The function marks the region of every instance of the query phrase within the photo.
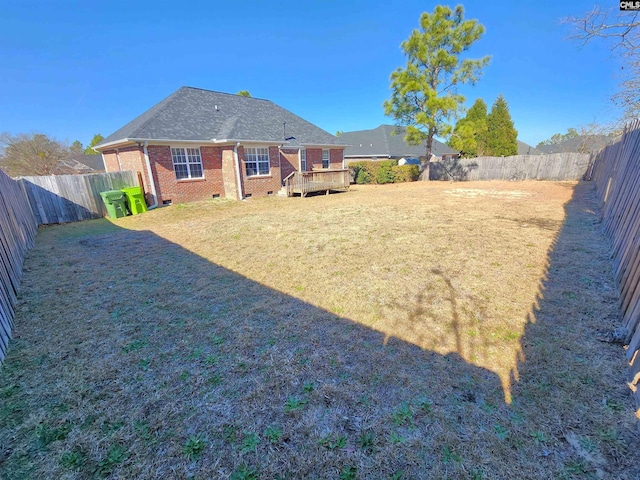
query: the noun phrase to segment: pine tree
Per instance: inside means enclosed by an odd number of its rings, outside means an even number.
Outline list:
[[[518,132],[514,127],[513,121],[510,115],[507,103],[501,93],[493,105],[491,111],[487,117],[487,148],[486,155],[497,156],[506,156],[517,155],[518,151],[517,136]]]
[[[415,29],[401,47],[407,59],[406,66],[391,73],[391,98],[384,103],[385,114],[393,117],[398,125],[406,126],[405,142],[416,146],[425,141],[427,159],[431,156],[434,136],[447,136],[452,129],[448,122],[461,108],[465,98],[456,90],[460,85],[476,83],[484,67],[489,63],[490,57],[486,56],[478,59],[463,58],[463,56],[475,42],[481,38],[484,32],[484,26],[474,19],[464,19],[464,8],[460,4],[453,9],[447,6],[437,5],[432,13],[424,12],[420,18],[420,29]]]
[[[449,142],[449,146],[461,152],[462,157],[472,157],[484,155],[486,150],[487,124],[487,104],[481,99],[477,99],[473,105],[468,111],[465,117],[458,121]]]

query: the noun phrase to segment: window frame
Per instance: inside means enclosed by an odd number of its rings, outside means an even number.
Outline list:
[[[330,149],[322,149],[322,158],[321,156],[322,164],[322,168],[325,169],[329,169],[330,167],[331,162],[330,157]],[[325,152],[327,153],[326,166],[325,165]]]
[[[306,172],[307,170],[306,148],[302,148],[299,150],[300,160],[300,171],[302,172]]]
[[[247,178],[271,176],[270,157],[269,146],[244,146],[244,154],[245,174]],[[258,173],[250,174],[249,171],[249,163],[255,163],[255,171]],[[267,173],[260,173],[260,164],[266,164],[267,166]],[[261,150],[266,151],[266,159],[260,159],[260,155],[265,156],[264,152],[258,152]],[[256,160],[249,160],[250,157],[254,157]]]
[[[182,146],[178,147],[174,146],[170,146],[170,150],[172,159],[172,164],[175,176],[177,181],[191,180],[195,179],[200,180],[205,178],[201,152],[200,147],[196,147]],[[178,172],[176,169],[177,164],[186,166],[187,177],[178,177]],[[200,175],[196,177],[193,173],[193,165],[198,165],[200,169]],[[184,161],[176,162],[176,158],[180,159],[184,158]],[[191,160],[197,155],[197,161]],[[179,154],[178,155],[174,154],[174,151]]]

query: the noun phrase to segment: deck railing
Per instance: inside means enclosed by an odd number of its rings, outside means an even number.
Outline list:
[[[299,194],[303,197],[312,192],[324,191],[328,194],[330,190],[348,190],[350,183],[350,175],[348,169],[327,169],[322,170],[303,172],[294,172],[285,179],[285,185],[287,196],[292,196],[295,194]]]

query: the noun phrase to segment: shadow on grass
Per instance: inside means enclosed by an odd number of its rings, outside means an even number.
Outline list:
[[[357,478],[422,478],[581,478],[588,475],[634,478],[639,461],[629,413],[630,403],[622,381],[622,354],[619,347],[594,340],[597,330],[615,327],[615,289],[603,279],[609,279],[607,259],[590,212],[588,185],[580,185],[567,207],[567,219],[549,256],[549,269],[514,363],[513,383],[506,386],[496,374],[466,362],[461,356],[492,348],[491,339],[480,332],[469,342],[460,314],[471,301],[459,299],[445,271],[433,270],[445,288],[438,294],[450,307],[449,328],[424,342],[453,342],[457,351],[444,356],[375,331],[236,274],[150,232],[125,230],[103,220],[41,230],[37,247],[29,254],[16,321],[16,336],[0,378],[0,475],[10,478],[87,477],[150,478]],[[405,328],[410,329],[422,316],[440,314],[433,309],[435,290],[426,289],[407,313]],[[514,399],[510,405],[503,400],[507,391]],[[481,304],[473,310],[483,316]]]

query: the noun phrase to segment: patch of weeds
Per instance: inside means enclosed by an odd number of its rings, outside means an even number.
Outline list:
[[[443,460],[444,463],[453,463],[451,462],[459,463],[463,460],[457,452],[456,452],[454,448],[448,445],[445,445],[442,450]]]
[[[305,393],[309,393],[313,392],[315,388],[315,384],[311,381],[304,382],[303,389]]]
[[[94,475],[97,477],[102,478],[109,476],[113,471],[128,455],[126,448],[122,445],[118,444],[112,444],[105,457],[99,462],[94,471]]]
[[[220,385],[222,382],[222,376],[218,374],[213,374],[208,380],[208,384],[212,386],[212,387],[216,387]]]
[[[418,404],[418,405],[420,409],[424,414],[428,414],[432,413],[433,409],[433,404],[430,400],[426,399],[421,399]]]
[[[389,436],[389,442],[393,444],[399,444],[404,443],[405,439],[401,435],[396,432],[392,432]]]
[[[599,451],[597,443],[592,439],[588,437],[582,437],[579,441],[581,447],[588,452],[592,454]]]
[[[393,422],[398,426],[407,423],[413,424],[413,411],[410,404],[404,401],[399,408],[392,414]]]
[[[202,437],[192,435],[188,438],[183,447],[183,453],[187,458],[188,460],[192,461],[196,459],[201,455],[204,450],[206,446],[206,442]]]
[[[502,440],[506,440],[509,436],[509,431],[502,425],[497,423],[493,425],[494,431],[499,439]]]
[[[615,401],[611,400],[611,401],[607,400],[605,403],[606,408],[612,412],[616,413],[620,412],[624,410],[624,406]]]
[[[121,421],[117,421],[113,422],[106,420],[102,423],[101,427],[101,432],[105,435],[110,435],[119,430],[125,425],[125,423]]]
[[[357,473],[358,469],[356,467],[352,466],[345,466],[342,470],[339,477],[340,480],[355,480],[356,478]]]
[[[232,480],[258,480],[258,474],[257,470],[250,467],[246,465],[242,465],[233,472],[229,478]]]
[[[140,421],[136,420],[134,423],[134,430],[138,435],[145,443],[149,445],[149,444],[153,443],[153,437],[149,431],[147,423]]]
[[[140,359],[139,364],[140,368],[144,371],[148,371],[150,363],[151,363],[152,357],[150,357],[146,358]]]
[[[53,442],[58,441],[65,440],[74,426],[70,423],[65,421],[54,427],[44,423],[38,424],[35,429],[35,433],[38,443],[41,448],[45,448]]]
[[[204,354],[204,351],[202,347],[198,347],[194,349],[193,349],[189,356],[189,359],[193,360],[197,360],[201,358]]]
[[[486,413],[491,413],[496,409],[496,405],[490,402],[486,402],[486,401],[481,403],[481,409]]]
[[[405,479],[404,472],[402,471],[397,471],[390,475],[389,480],[403,480]]]
[[[540,431],[533,431],[528,435],[533,438],[536,444],[545,443],[548,441],[548,440],[544,432]]]
[[[570,476],[583,476],[588,473],[590,469],[583,459],[578,461],[571,461],[566,464],[564,470],[565,473]]]
[[[320,445],[330,450],[334,450],[340,448],[345,448],[347,443],[347,439],[346,435],[340,435],[330,434],[326,436],[321,438],[318,442]]]
[[[148,345],[147,341],[141,340],[135,340],[131,342],[130,342],[122,348],[123,352],[126,353],[130,353],[136,351],[137,351]]]
[[[219,357],[215,355],[207,355],[204,360],[205,362],[206,363],[210,365],[217,365],[219,361]]]
[[[268,440],[271,444],[277,444],[281,441],[283,434],[282,429],[276,426],[270,426],[265,429],[264,435]]]
[[[0,390],[0,424],[8,427],[12,427],[20,424],[23,422],[25,407],[25,403],[18,395],[20,388],[19,386],[12,385],[1,389]]]
[[[234,425],[228,424],[223,426],[222,434],[222,438],[228,443],[234,443],[237,439],[237,434],[238,428]]]
[[[375,444],[375,434],[371,431],[367,431],[362,433],[358,438],[358,444],[361,449],[366,453],[373,453]]]
[[[284,412],[287,413],[302,409],[306,405],[308,401],[304,399],[297,398],[291,395],[287,400],[284,405]]]
[[[85,454],[80,450],[75,449],[64,453],[59,460],[59,464],[64,468],[71,470],[78,470],[82,468],[86,462],[87,458]]]
[[[482,470],[474,468],[470,470],[470,479],[473,480],[483,480],[484,476]]]
[[[225,341],[223,337],[213,334],[210,338],[211,343],[214,345],[220,345],[224,343]]]
[[[180,374],[179,379],[182,381],[187,381],[190,377],[191,376],[190,372],[189,372],[185,370]]]
[[[241,452],[246,453],[251,451],[255,451],[259,442],[259,438],[257,434],[253,433],[249,433],[245,432],[244,435],[241,446]]]
[[[599,439],[603,442],[617,444],[619,443],[619,439],[618,434],[615,428],[599,428],[597,431],[597,435]]]

